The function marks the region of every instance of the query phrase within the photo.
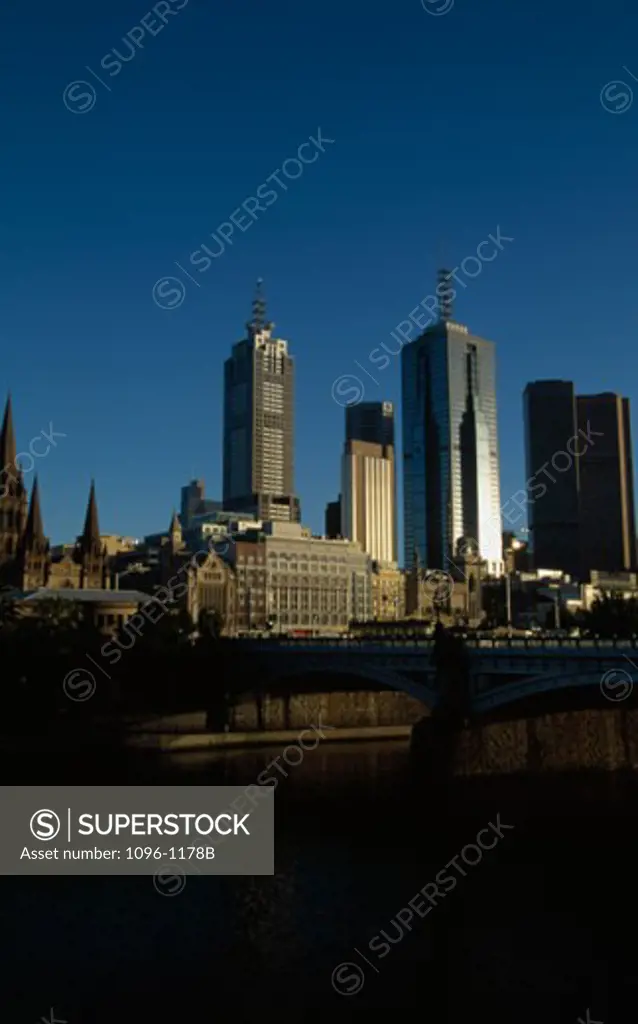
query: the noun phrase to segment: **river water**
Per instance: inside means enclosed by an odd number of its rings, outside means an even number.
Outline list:
[[[489,784],[443,795],[435,783],[424,784],[410,765],[406,742],[321,744],[281,778],[276,793],[276,875],[268,878],[214,878],[188,875],[183,890],[170,898],[155,890],[151,878],[0,878],[4,940],[2,998],[10,1011],[7,1019],[32,1024],[51,1011],[69,1024],[109,1021],[217,1021],[221,1016],[270,1021],[294,1014],[348,1018],[377,1007],[417,1012],[427,1019],[465,1021],[481,1014],[488,1020],[577,1022],[579,1017],[607,1022],[633,1019],[638,989],[635,937],[638,886],[636,882],[635,791],[633,784],[613,778]],[[250,784],[280,750],[267,748],[226,754],[192,754],[106,765],[97,756],[78,765],[51,764],[48,782],[101,783]],[[491,821],[501,838],[472,866],[457,856]],[[418,892],[457,855],[454,887],[428,904]],[[421,910],[409,921],[410,900]]]

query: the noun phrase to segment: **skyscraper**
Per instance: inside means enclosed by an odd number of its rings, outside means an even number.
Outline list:
[[[577,397],[577,421],[584,450],[579,459],[580,487],[580,515],[583,577],[589,575],[593,569],[611,572],[628,570],[636,568],[636,538],[631,434],[629,400],[613,393]]]
[[[325,535],[327,538],[334,539],[341,537],[341,494],[336,501],[327,503],[325,511]]]
[[[524,390],[524,410],[528,515],[533,561],[536,568],[559,569],[574,576],[580,576],[579,479],[579,452],[583,448],[571,439],[577,436],[576,400],[573,383],[559,380],[531,381]],[[567,461],[558,459],[559,453],[566,453]]]
[[[442,271],[437,293],[444,294],[440,321],[402,349],[403,460],[404,464],[404,547],[406,568],[412,565],[417,557],[422,567],[450,570],[460,540],[473,539],[490,573],[502,572],[502,549],[494,344],[470,334],[467,327],[452,321],[449,294],[449,272]]]
[[[395,444],[394,429],[394,410],[391,402],[361,402],[361,403],[346,407],[346,440],[356,440],[394,448]]]
[[[222,502],[205,498],[204,480],[193,479],[186,485],[181,488],[180,521],[183,529],[189,529],[195,516],[210,515],[222,510],[223,506]]]
[[[397,548],[396,483],[394,437],[394,419],[392,402],[378,402],[346,408],[346,438],[342,466],[341,529],[347,538],[359,542],[373,560],[383,563],[396,563],[398,555]]]
[[[198,512],[204,501],[204,485],[203,481],[194,479],[188,485],[181,487],[181,497],[180,514],[182,527],[185,529],[189,528],[192,516]]]
[[[259,280],[251,320],[247,325],[247,338],[234,345],[229,359],[225,362],[224,407],[223,503],[225,509],[253,514],[261,520],[300,521],[299,500],[294,494],[293,438],[294,426],[294,368],[287,341],[271,337],[274,325],[266,321],[264,300]]]

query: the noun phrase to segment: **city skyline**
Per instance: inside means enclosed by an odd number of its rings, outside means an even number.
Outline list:
[[[225,365],[227,375],[236,361],[238,352],[254,348],[256,353],[266,359],[268,372],[266,378],[270,372],[269,367],[279,372],[286,364],[290,369],[290,382],[287,388],[287,413],[283,416],[281,402],[274,408],[266,409],[262,400],[260,415],[263,423],[264,410],[272,416],[276,412],[284,428],[282,436],[286,435],[289,439],[286,443],[287,448],[286,463],[290,468],[286,478],[292,481],[292,468],[296,462],[295,442],[297,415],[293,403],[291,412],[291,403],[294,392],[294,378],[292,374],[293,361],[289,354],[287,342],[272,337],[273,324],[266,320],[266,309],[263,291],[263,281],[258,279],[252,305],[252,315],[246,324],[247,336],[232,346],[231,356],[226,359]],[[409,544],[412,555],[408,557],[404,517],[406,510],[405,502],[404,477],[405,454],[403,446],[403,438],[397,443],[393,402],[384,401],[372,402],[357,401],[340,409],[346,423],[346,439],[359,433],[365,438],[376,438],[386,442],[395,441],[394,457],[390,490],[394,489],[395,495],[394,511],[395,515],[394,530],[396,535],[403,534],[403,546],[399,545],[396,549],[399,554],[398,562],[408,569],[414,560],[414,543]],[[473,521],[474,525],[472,530],[466,527],[459,533],[459,527],[455,527],[456,535],[449,554],[442,556],[442,565],[436,567],[445,568],[445,564],[449,567],[453,562],[455,546],[464,536],[475,540],[480,533],[480,524],[486,524],[483,531],[490,549],[486,558],[492,569],[502,560],[502,553],[500,557],[490,550],[496,545],[500,544],[502,530],[511,528],[512,522],[505,510],[511,497],[498,497],[494,500],[490,496],[495,466],[497,483],[501,480],[498,452],[500,439],[497,434],[496,454],[490,470],[487,490],[488,502],[481,506],[477,501]],[[453,321],[445,321],[439,320],[432,328],[428,328],[421,336],[410,342],[402,349],[401,356],[402,360],[410,360],[423,344],[427,344],[443,330],[450,337],[465,351],[468,345],[473,351],[483,345],[487,353],[492,353],[488,356],[489,364],[486,375],[490,382],[487,408],[493,412],[491,428],[493,437],[496,429],[496,412],[497,406],[494,402],[494,343],[470,334],[466,327]],[[619,414],[622,421],[623,435],[619,441],[621,448],[628,447],[629,453],[627,462],[628,472],[627,483],[623,483],[624,492],[627,496],[619,512],[624,524],[623,528],[625,532],[623,536],[624,567],[630,566],[636,555],[634,503],[633,502],[633,460],[631,450],[630,402],[615,392],[598,392],[598,395],[582,396],[583,400],[588,398],[593,399],[615,395],[623,404],[623,413]],[[208,496],[204,499],[204,482],[202,477],[194,476],[189,485],[181,485],[181,502],[177,502],[174,495],[169,504],[170,508],[181,507],[182,513],[192,505],[201,504],[200,512],[209,511],[224,507],[231,511],[266,519],[265,515],[258,516],[259,506],[249,501],[240,502],[240,508],[233,508],[231,503],[219,499],[219,495],[208,492]],[[530,456],[528,449],[527,424],[528,415],[527,406],[529,389],[539,388],[544,399],[543,389],[565,383],[552,378],[527,382],[521,393],[522,403],[522,411],[520,419],[520,427],[526,450],[523,466],[528,480],[532,474],[529,472]],[[468,367],[461,371],[458,380],[465,397],[457,411],[457,417],[460,427],[464,422],[466,436],[468,426],[467,421],[468,415],[467,404],[469,395],[470,405],[474,405],[476,398],[467,388],[471,377],[475,388],[478,381],[476,365],[468,377]],[[342,441],[341,454],[321,449],[321,457],[324,462],[332,462],[336,469],[335,474],[343,489],[344,471],[344,450]],[[514,527],[515,533],[528,532],[527,523],[533,528],[533,513],[539,514],[539,510],[534,508],[534,503],[528,501],[524,505],[522,516],[518,515]],[[314,535],[328,535],[325,518],[326,505],[332,503],[338,490],[335,486],[332,496],[327,494],[323,503],[319,529],[312,525]],[[561,479],[561,488],[554,492],[553,499],[555,505],[565,489],[569,477]],[[36,461],[31,454],[24,451],[17,454],[17,462],[19,466],[21,455],[30,458],[31,464],[27,469],[32,470]],[[447,305],[447,300],[443,297],[441,313],[449,317],[452,311]],[[244,411],[252,425],[254,412],[253,401],[251,397],[251,411],[246,407]],[[108,534],[132,535],[133,531],[124,529],[119,531],[107,530]],[[289,495],[298,509],[304,496]],[[393,412],[387,419],[388,426],[381,426],[386,408]],[[363,467],[363,456],[378,455],[378,453],[362,452],[357,455]],[[147,524],[138,535],[140,538],[152,533]],[[399,420],[404,421],[404,407],[401,401],[398,410]],[[62,433],[51,432],[47,434],[43,431],[44,435],[52,439],[56,436],[65,437]],[[69,542],[69,535],[51,541],[52,543]],[[479,495],[478,476],[474,488],[475,497]],[[467,479],[467,469],[462,471],[459,463],[458,472]],[[556,450],[554,435],[547,443]],[[491,514],[482,514],[480,509],[492,508]],[[400,503],[398,495],[404,491],[404,502]],[[224,463],[224,450],[219,459],[220,466]],[[15,476],[28,478],[28,473],[22,472]],[[495,528],[497,517],[501,524],[502,529]],[[564,558],[560,558],[560,565],[567,564]],[[230,392],[226,391],[225,401],[229,400]],[[576,404],[574,404],[574,416],[577,420]],[[426,564],[420,553],[420,564]],[[301,521],[306,525],[310,525],[304,517]],[[448,272],[439,271],[439,278]],[[263,384],[256,390],[263,393]],[[528,517],[528,509],[532,509],[532,515]],[[547,515],[545,507],[540,514]],[[459,505],[457,498],[457,505],[462,510],[462,501]],[[490,442],[485,434],[485,438],[489,447]],[[483,425],[489,431],[487,421]],[[476,426],[471,433],[476,435]],[[604,464],[610,466],[609,459]],[[262,513],[266,508],[262,503]],[[7,404],[11,405],[10,395]],[[572,389],[573,394],[573,385],[567,381]],[[248,499],[255,496],[248,494]],[[27,479],[27,493],[29,488]],[[476,359],[476,353],[472,358]],[[433,563],[430,568],[435,567]]]

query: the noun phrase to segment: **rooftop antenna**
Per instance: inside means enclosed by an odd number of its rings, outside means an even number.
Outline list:
[[[439,298],[440,308],[440,319],[442,322],[451,321],[453,318],[453,289],[450,283],[452,278],[452,271],[445,269],[440,269],[438,272],[437,294]]]
[[[247,327],[252,335],[260,332],[272,326],[266,320],[266,306],[263,287],[263,278],[258,278],[256,284],[255,293],[252,304],[252,319],[248,322]]]

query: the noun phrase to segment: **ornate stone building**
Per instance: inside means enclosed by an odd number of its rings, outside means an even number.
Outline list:
[[[373,563],[372,570],[372,618],[377,621],[400,621],[405,618],[406,610],[406,575],[398,568],[377,563]]]
[[[224,634],[232,634],[235,630],[236,596],[235,573],[209,545],[194,552],[185,545],[179,518],[174,511],[171,521],[166,541],[160,551],[160,586],[180,595],[179,602],[188,613],[195,624],[199,624],[203,613],[217,613]]]
[[[64,550],[59,556],[53,557],[43,529],[38,480],[34,479],[30,506],[22,472],[18,463],[10,397],[6,405],[0,439],[0,581],[0,587],[29,591],[40,588],[57,589],[65,588],[86,589],[107,588],[107,556],[100,538],[94,483],[91,484],[84,529],[72,551]]]
[[[213,538],[207,543],[203,540],[200,547],[189,546],[185,541],[179,517],[174,511],[167,533],[148,537],[146,545],[140,545],[136,551],[119,553],[111,562],[115,576],[130,583],[134,579],[137,588],[157,597],[171,612],[186,611],[195,625],[200,625],[202,613],[213,612],[218,616],[223,634],[232,635],[235,631],[236,607],[236,582],[234,570],[213,549]]]
[[[427,570],[422,568],[416,550],[411,569],[406,575],[406,612],[409,617],[433,622],[439,619],[446,625],[465,623],[473,628],[479,625],[483,617],[482,598],[482,582],[485,576],[486,564],[479,556],[476,541],[469,538],[460,538],[456,546],[453,560],[449,558],[447,570]]]

